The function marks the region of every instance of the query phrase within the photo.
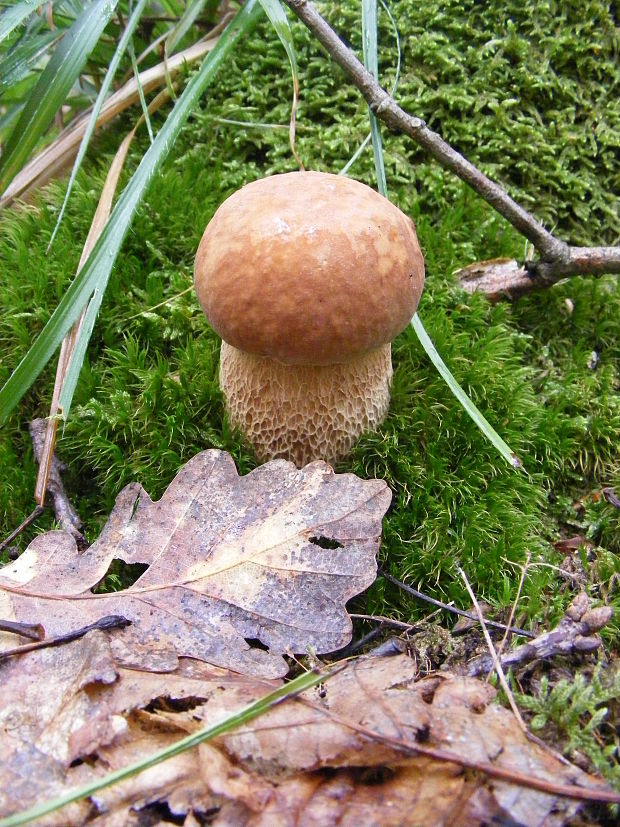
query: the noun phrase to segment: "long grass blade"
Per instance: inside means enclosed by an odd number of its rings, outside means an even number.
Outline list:
[[[66,419],[67,417],[87,347],[104,294],[96,287],[89,303],[69,333],[63,339],[58,362],[49,416],[47,421],[34,494],[35,501],[40,505],[44,504],[59,422],[59,418]],[[122,142],[109,169],[99,201],[83,250],[78,267],[78,272],[81,270],[104,227],[109,217],[118,183],[130,145],[135,133],[134,128]]]
[[[51,46],[59,40],[62,34],[57,31],[47,31],[23,39],[10,50],[9,54],[3,56],[0,66],[0,95],[2,95],[30,74],[34,66]]]
[[[179,740],[172,745],[128,766],[112,772],[75,790],[69,792],[53,800],[0,820],[0,827],[17,827],[56,811],[69,804],[92,795],[100,790],[138,774],[168,759],[194,748],[200,744],[248,723],[267,712],[271,708],[326,680],[338,670],[332,669],[331,673],[307,672],[245,707],[222,721],[203,728]]]
[[[144,119],[146,124],[150,142],[152,144],[154,140],[153,132],[146,101],[143,87],[140,80],[140,75],[134,49],[132,44],[130,44],[129,49],[132,66],[138,90],[139,97]]]
[[[411,322],[412,326],[416,333],[422,346],[433,364],[463,408],[482,432],[498,451],[503,458],[515,469],[522,468],[522,462],[486,419],[463,390],[441,358],[416,312]]]
[[[185,122],[195,107],[200,97],[242,35],[254,27],[262,12],[258,0],[248,0],[224,32],[196,75],[190,80],[171,113],[142,159],[131,180],[117,201],[109,220],[83,268],[68,289],[43,330],[18,366],[0,391],[0,424],[5,422],[9,414],[35,380],[89,300],[95,289],[104,292],[112,268],[135,213],[153,177],[160,168]]]
[[[416,313],[410,322],[421,344],[432,363],[444,380],[449,388],[463,408],[486,437],[491,442],[501,455],[513,468],[518,469],[522,467],[521,461],[472,402],[445,364]],[[378,75],[377,13],[377,0],[362,0],[363,53],[365,66],[377,79]],[[371,133],[379,191],[387,198],[387,187],[381,137],[376,117],[369,111]]]
[[[167,56],[173,54],[178,45],[188,32],[206,4],[206,0],[193,0],[186,8],[177,24],[174,27],[166,39],[165,47]]]
[[[291,68],[293,84],[293,100],[291,114],[289,134],[291,150],[299,166],[303,169],[303,165],[296,151],[295,142],[296,115],[297,111],[299,94],[299,84],[297,60],[292,31],[286,14],[279,0],[260,0],[261,5],[275,30],[287,54]]]
[[[28,100],[16,125],[7,142],[0,160],[0,191],[4,191],[7,185],[19,170],[65,100],[89,55],[98,41],[116,7],[118,0],[95,0],[81,15],[63,37],[40,77]]]
[[[401,66],[401,57],[402,59],[400,37],[396,22],[389,8],[383,0],[381,0],[381,4],[388,16],[394,32],[397,59],[395,76],[390,93],[393,97],[399,84]],[[349,170],[362,154],[366,147],[373,137],[372,131],[367,136],[344,166],[339,172],[340,175],[347,175]],[[365,30],[364,24],[362,29]]]
[[[0,198],[0,208],[4,208],[36,186],[40,186],[54,176],[58,169],[63,169],[73,160],[86,129],[90,115],[87,113],[59,135],[57,139],[30,160],[16,176]],[[139,100],[136,78],[131,77],[120,89],[110,95],[103,105],[96,124],[97,128],[102,126]],[[215,47],[217,40],[215,33],[219,27],[215,27],[214,33],[208,39],[200,42],[179,53],[168,60],[167,68],[172,79],[188,64],[194,63]],[[165,83],[166,68],[163,62],[140,73],[140,79],[144,92],[147,93]]]
[[[374,77],[378,79],[378,52],[377,29],[377,0],[362,0],[362,32],[363,58],[365,67],[372,73]],[[373,112],[369,109],[370,126],[378,188],[381,193],[387,197],[387,185],[380,129],[377,119]]]
[[[9,8],[4,10],[0,16],[0,42],[7,38],[24,20],[34,12],[37,7],[41,5],[41,0],[20,0],[22,1]]]
[[[128,21],[108,68],[96,100],[94,104],[78,150],[58,217],[48,245],[48,252],[54,240],[63,217],[76,176],[80,168],[103,105],[107,97],[120,62],[125,51],[130,43],[133,34],[148,0],[139,0],[131,16]]]

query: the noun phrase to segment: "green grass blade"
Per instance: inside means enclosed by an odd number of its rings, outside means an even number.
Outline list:
[[[491,442],[501,455],[513,468],[518,469],[522,467],[522,462],[495,430],[470,399],[451,373],[441,358],[416,312],[411,323],[425,351],[433,364],[463,408],[487,438]]]
[[[148,0],[139,0],[128,22],[107,70],[100,90],[92,110],[90,118],[78,150],[58,217],[48,245],[48,252],[54,240],[62,219],[77,174],[80,168],[96,124],[97,119],[107,96],[119,64],[126,49],[131,41],[132,36]]]
[[[429,358],[463,408],[504,459],[515,469],[523,467],[521,461],[495,430],[470,399],[445,364],[416,313],[411,322],[421,344]],[[362,0],[363,51],[365,67],[377,78],[378,74],[377,19],[377,0]],[[369,111],[371,133],[379,191],[387,198],[387,190],[381,136],[376,117]]]
[[[58,402],[62,419],[67,420],[72,400],[88,345],[101,304],[103,297],[101,290],[95,288],[86,310],[77,340],[68,364]]]
[[[377,5],[376,0],[362,0],[362,13],[363,57],[365,67],[372,73],[374,77],[378,79],[378,54],[377,31]],[[387,197],[387,185],[380,129],[377,119],[369,108],[370,129],[379,191]]]
[[[283,46],[288,57],[291,68],[293,83],[293,100],[289,133],[291,150],[301,167],[301,161],[295,149],[295,123],[299,90],[299,85],[297,61],[292,32],[285,12],[279,0],[260,0],[262,7],[275,30]]]
[[[0,16],[0,43],[10,35],[12,31],[20,25],[37,7],[41,5],[41,0],[24,0],[4,10]]]
[[[220,722],[203,728],[181,739],[172,745],[153,754],[147,758],[110,773],[105,776],[53,800],[0,820],[0,827],[18,827],[62,808],[71,803],[87,797],[115,783],[122,781],[213,738],[231,731],[266,713],[271,708],[330,678],[330,673],[307,672],[252,703]],[[337,671],[332,669],[331,676]]]
[[[400,76],[401,66],[401,49],[400,38],[396,22],[388,6],[381,0],[381,4],[388,16],[393,29],[396,43],[397,61],[395,77],[390,93],[393,97],[397,89]],[[363,153],[367,145],[373,138],[377,141],[378,129],[372,131],[367,136],[344,166],[339,172],[340,175],[347,175],[349,170]],[[366,28],[363,24],[363,32]],[[374,117],[372,112],[368,113]]]
[[[171,55],[190,29],[206,4],[206,0],[194,0],[187,6],[180,19],[166,39],[166,54]]]
[[[192,112],[204,91],[242,35],[254,26],[262,13],[258,0],[248,0],[222,34],[214,49],[207,56],[197,74],[193,76],[171,113],[142,159],[138,168],[117,202],[107,223],[84,266],[70,286],[35,342],[0,391],[0,425],[5,422],[9,414],[32,384],[54,352],[71,326],[77,319],[95,289],[104,293],[110,273],[135,212],[143,197],[150,182],[161,166],[184,123]]]
[[[133,45],[130,43],[129,50],[133,71],[137,86],[141,106],[149,137],[150,143],[152,144],[154,140],[153,132],[147,105],[142,84],[140,78],[140,74]]]
[[[262,7],[275,30],[288,56],[292,71],[294,80],[297,86],[298,73],[296,53],[294,45],[292,33],[288,19],[279,0],[260,0]]]
[[[9,55],[3,56],[0,66],[0,95],[20,81],[33,71],[33,66],[35,66],[51,45],[58,41],[62,34],[57,31],[46,31],[23,39],[10,50]]]
[[[7,142],[0,160],[0,192],[4,191],[12,179],[19,170],[65,100],[89,55],[93,50],[116,7],[118,0],[94,0],[65,34],[42,73],[25,106],[19,121]]]

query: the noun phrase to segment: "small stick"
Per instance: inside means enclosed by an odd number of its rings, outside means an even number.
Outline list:
[[[507,681],[500,661],[486,626],[484,617],[464,570],[458,567],[458,570],[465,584],[466,588],[478,615],[487,646],[491,655],[493,662],[493,666],[497,673],[501,684],[505,692],[514,715],[520,727],[524,733],[527,733],[528,729],[521,715]]]
[[[46,510],[38,504],[28,517],[15,529],[11,533],[5,540],[0,543],[0,553],[11,544],[13,540],[17,538],[21,532],[33,522]]]
[[[54,428],[51,446],[48,442],[50,431],[50,420],[36,419],[29,424],[29,429],[36,459],[40,463],[46,449],[50,449],[48,460],[49,464],[46,469],[46,488],[52,500],[55,517],[61,528],[66,531],[74,537],[79,548],[83,549],[88,545],[81,531],[82,522],[67,496],[61,476],[62,465],[52,451],[55,438],[55,430]],[[43,501],[39,500],[39,506],[43,506]],[[45,488],[43,488],[43,498],[45,495]],[[58,423],[54,421],[54,426]],[[40,470],[44,468],[42,464]]]
[[[40,641],[45,638],[45,628],[40,624],[29,624],[0,619],[0,631],[7,632],[36,641]]]
[[[529,213],[509,196],[501,186],[489,178],[429,127],[421,118],[413,116],[403,110],[337,35],[309,0],[285,0],[286,4],[314,35],[362,94],[372,112],[392,130],[406,134],[426,150],[439,164],[459,177],[532,243],[541,256],[541,261],[529,261],[522,267],[515,262],[516,287],[510,283],[502,272],[501,293],[495,297],[514,296],[549,286],[567,275],[596,275],[620,272],[620,247],[573,247],[557,238]]]
[[[566,614],[554,629],[539,636],[534,639],[507,652],[500,658],[503,669],[524,665],[534,660],[548,658],[558,655],[566,655],[575,652],[591,652],[596,650],[602,642],[596,633],[611,619],[613,612],[611,607],[603,606],[590,609],[588,597],[584,592],[576,596],[567,609]],[[463,673],[473,677],[486,673],[493,668],[493,659],[488,655],[482,655],[469,662]]]
[[[407,623],[382,616],[350,613],[350,618],[372,621],[385,625],[393,626],[404,631],[421,631],[421,627],[418,625]],[[425,618],[424,622],[427,622],[428,618]]]
[[[106,616],[95,622],[72,632],[38,641],[0,652],[0,662],[10,657],[36,650],[49,647],[53,647],[65,644],[82,637],[92,630],[109,630],[117,628],[123,628],[131,624],[131,621],[124,617],[119,615]]]
[[[393,577],[382,569],[378,571],[385,579],[421,600],[453,613],[473,620],[478,621],[477,615],[444,603],[422,593]],[[535,638],[534,633],[514,627],[509,626],[490,620],[485,620],[486,625],[516,634],[530,638]]]

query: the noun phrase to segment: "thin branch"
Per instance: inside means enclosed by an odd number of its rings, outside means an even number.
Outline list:
[[[437,607],[472,620],[478,623],[478,616],[474,613],[459,609],[453,606],[444,603],[416,590],[393,577],[383,570],[379,569],[379,574],[387,580],[415,597]],[[536,637],[533,633],[516,627],[507,626],[501,623],[485,619],[486,625],[495,628],[521,636],[532,638]]]
[[[514,296],[550,285],[567,275],[615,273],[620,272],[620,247],[572,247],[551,234],[534,217],[518,204],[495,182],[490,179],[428,127],[422,119],[411,115],[402,109],[365,68],[352,51],[343,43],[325,20],[308,0],[284,0],[289,7],[317,38],[333,59],[345,72],[364,97],[373,113],[391,129],[409,135],[445,168],[451,171],[466,183],[532,243],[542,258],[540,262],[528,262],[523,269],[516,265],[515,282],[505,283],[500,292],[501,296]]]
[[[125,627],[131,625],[131,621],[120,615],[108,615],[86,626],[69,633],[43,639],[8,650],[0,652],[0,661],[5,660],[11,657],[40,649],[60,646],[78,639],[84,636],[94,630],[108,630]]]
[[[38,505],[31,513],[18,527],[11,532],[9,536],[4,539],[0,544],[0,552],[4,551],[20,534],[42,514],[45,510],[42,506]]]
[[[50,459],[47,481],[47,490],[52,500],[56,520],[62,529],[66,531],[74,537],[79,548],[83,549],[88,545],[81,530],[82,522],[67,496],[61,476],[63,466],[52,453]],[[28,424],[36,460],[40,463],[42,458],[45,444],[48,421],[44,419],[37,419]],[[40,502],[39,507],[45,504]]]
[[[404,739],[389,736],[366,727],[335,713],[329,709],[311,705],[328,718],[362,735],[371,741],[380,742],[387,744],[406,754],[426,756],[436,761],[447,762],[482,773],[491,778],[504,781],[526,788],[538,790],[547,794],[585,801],[595,801],[611,803],[620,803],[620,793],[605,786],[587,788],[576,785],[560,784],[544,779],[535,777],[514,769],[476,760],[454,752],[410,742]],[[306,700],[302,698],[302,704]]]
[[[596,634],[612,617],[612,608],[605,606],[590,609],[588,597],[585,593],[580,593],[574,599],[568,608],[565,616],[554,629],[502,655],[500,660],[503,668],[507,670],[516,666],[522,666],[535,660],[560,655],[566,655],[576,652],[586,653],[595,651],[602,643],[601,638]],[[493,660],[489,655],[485,654],[469,662],[465,668],[465,674],[472,677],[486,673],[493,668]]]

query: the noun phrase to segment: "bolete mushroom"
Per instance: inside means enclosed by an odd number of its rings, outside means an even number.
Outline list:
[[[261,461],[282,456],[301,466],[314,459],[336,460],[346,455],[363,432],[376,428],[387,414],[392,371],[390,342],[408,324],[417,307],[424,280],[424,264],[413,222],[388,200],[364,184],[342,176],[316,172],[296,172],[271,176],[246,185],[220,205],[204,232],[195,260],[195,289],[211,327],[222,337],[220,380],[231,424],[241,428]]]

